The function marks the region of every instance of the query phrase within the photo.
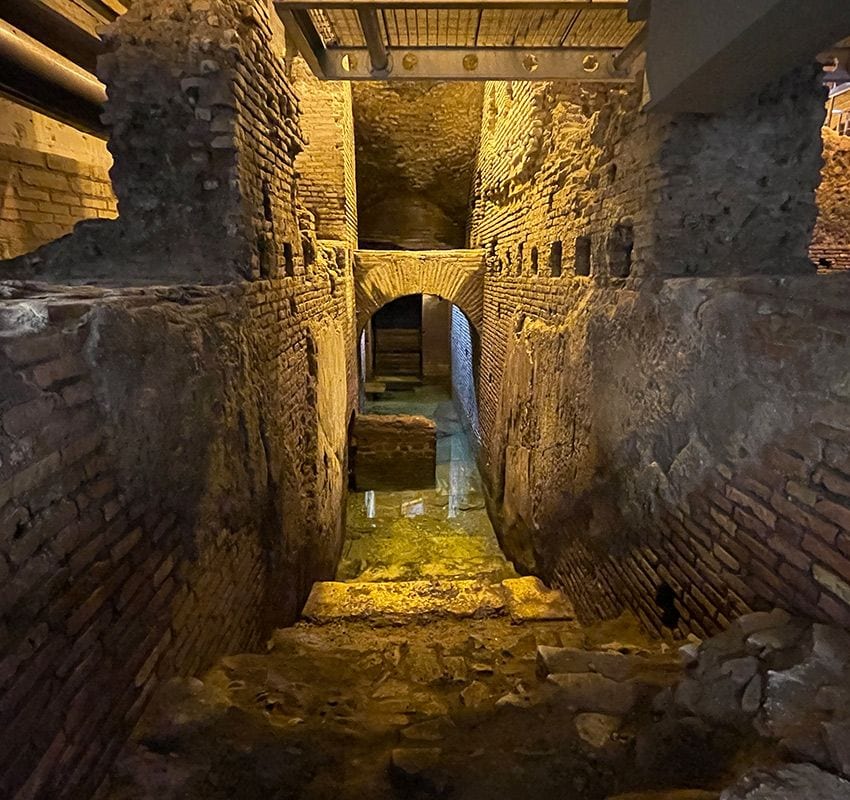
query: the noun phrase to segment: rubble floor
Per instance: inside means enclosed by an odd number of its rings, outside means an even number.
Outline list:
[[[436,418],[442,434],[437,487],[425,493],[353,493],[349,510],[349,540],[336,582],[316,585],[299,624],[274,633],[267,653],[228,656],[201,678],[172,680],[157,693],[115,769],[108,797],[114,800],[373,800],[384,798],[450,797],[471,800],[551,797],[563,800],[600,800],[635,790],[634,799],[710,800],[728,780],[736,747],[707,749],[702,739],[652,732],[652,699],[680,676],[677,648],[646,636],[631,617],[586,628],[577,623],[567,600],[532,578],[518,578],[499,550],[485,511],[472,456],[446,398],[429,390],[427,414]]]

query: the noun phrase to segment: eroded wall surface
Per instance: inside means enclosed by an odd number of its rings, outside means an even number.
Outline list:
[[[772,603],[845,624],[850,620],[846,443],[850,425],[844,385],[848,351],[844,276],[817,276],[805,256],[815,215],[814,195],[820,167],[820,96],[810,71],[801,71],[734,112],[717,117],[639,115],[629,94],[537,85],[487,87],[488,97],[504,93],[483,120],[473,237],[491,252],[485,287],[480,393],[483,469],[501,541],[516,562],[568,588],[585,618],[611,616],[627,606],[637,609],[648,626],[660,628],[665,611],[655,600],[660,584],[672,587],[683,631],[712,632],[746,609]],[[790,274],[797,277],[734,277],[761,273]]]
[[[304,143],[277,25],[263,2],[138,0],[108,35],[112,52],[104,63],[121,218],[79,226],[73,235],[0,267],[21,279],[0,286],[0,643],[0,724],[13,734],[0,741],[0,796],[79,800],[92,795],[159,680],[202,670],[221,654],[259,648],[272,626],[293,621],[314,580],[331,578],[342,545],[348,421],[356,393],[352,256],[343,243],[317,241],[310,213],[299,209],[293,162]]]
[[[817,193],[818,216],[810,251],[811,258],[821,269],[850,269],[850,137],[841,135],[825,127],[822,134],[824,142],[822,180]]]
[[[415,82],[373,83],[355,84],[353,89],[361,240],[409,249],[459,248],[465,245],[470,196],[481,115],[481,84],[468,83]]]
[[[316,231],[319,238],[344,241],[349,247],[356,247],[358,234],[353,117],[351,84],[345,82],[321,81],[315,77],[299,55],[292,61],[293,79],[298,97],[301,127],[307,144],[295,161],[298,177],[299,196],[305,206],[314,216]]]
[[[0,98],[0,259],[8,259],[28,252],[70,232],[76,223],[85,219],[116,217],[117,207],[108,172],[112,162],[104,141],[79,131],[8,100]]]

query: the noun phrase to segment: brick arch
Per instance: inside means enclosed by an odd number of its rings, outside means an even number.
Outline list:
[[[467,317],[475,329],[480,333],[483,317],[483,289],[485,262],[483,251],[472,250],[418,251],[378,251],[362,250],[355,253],[355,297],[358,332],[362,331],[371,316],[382,306],[400,297],[413,294],[428,294],[438,296],[456,305]]]

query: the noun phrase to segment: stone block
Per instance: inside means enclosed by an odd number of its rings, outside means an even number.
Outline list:
[[[355,485],[358,490],[401,490],[433,487],[436,479],[436,424],[425,417],[404,416],[359,415],[355,419],[351,442]]]

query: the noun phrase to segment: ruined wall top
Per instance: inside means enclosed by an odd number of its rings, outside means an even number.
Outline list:
[[[108,52],[99,60],[98,73],[107,86],[108,98],[103,118],[110,130],[109,148],[115,161],[111,174],[119,205],[119,220],[114,223],[85,223],[68,239],[53,244],[4,267],[4,275],[67,282],[82,279],[116,282],[216,283],[293,273],[302,268],[300,237],[296,212],[294,160],[303,143],[298,127],[298,103],[287,77],[283,31],[264,0],[140,0],[105,33]]]

